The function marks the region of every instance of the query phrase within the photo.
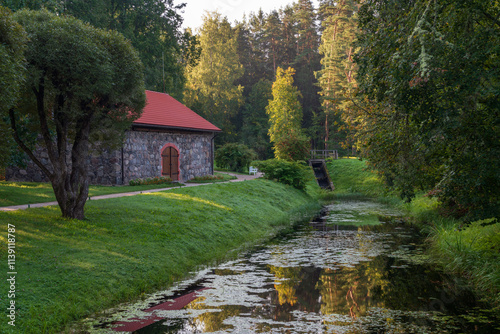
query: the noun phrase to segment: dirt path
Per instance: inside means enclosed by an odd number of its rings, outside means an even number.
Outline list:
[[[114,198],[138,195],[144,193],[150,193],[162,191],[166,191],[175,189],[179,189],[179,187],[170,187],[168,188],[163,188],[147,190],[133,192],[119,193],[104,195],[89,197],[88,201],[89,200],[98,200]],[[24,210],[24,209],[41,207],[57,205],[59,204],[55,202],[48,202],[32,204],[19,205],[3,207],[0,207],[0,211],[7,211]],[[228,172],[219,172],[230,175],[237,177],[238,178],[233,180],[222,182],[217,182],[220,183],[237,182],[255,179],[261,176],[261,172],[256,175],[245,175],[235,174]],[[185,183],[181,188],[187,187],[200,186],[205,186],[210,185],[215,183]]]

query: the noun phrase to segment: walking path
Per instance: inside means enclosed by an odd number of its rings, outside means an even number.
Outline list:
[[[170,187],[168,188],[163,188],[146,190],[131,192],[110,194],[90,197],[88,200],[97,200],[115,198],[121,197],[132,196],[141,194],[146,193],[150,193],[175,189],[179,189],[179,187]],[[0,211],[7,211],[24,210],[24,209],[41,207],[57,205],[59,204],[55,202],[48,202],[32,204],[16,205],[14,206],[0,207]],[[261,177],[262,175],[260,172],[255,175],[247,175],[235,174],[227,172],[219,172],[237,177],[237,179],[235,179],[223,182],[216,182],[219,183],[237,182],[255,179]],[[186,183],[180,188],[215,184],[213,183]]]

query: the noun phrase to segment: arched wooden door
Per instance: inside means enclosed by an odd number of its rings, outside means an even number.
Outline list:
[[[172,180],[177,181],[179,180],[179,153],[176,147],[168,146],[164,148],[161,155],[162,157],[162,176],[166,176],[171,178]]]

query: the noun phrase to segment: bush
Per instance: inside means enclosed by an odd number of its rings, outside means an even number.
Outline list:
[[[243,172],[245,168],[248,168],[251,162],[257,158],[255,151],[254,151],[243,144],[235,143],[228,143],[218,149],[215,154],[215,161],[218,167],[233,171],[239,172]]]
[[[130,186],[147,185],[157,184],[161,184],[165,183],[165,184],[173,182],[171,181],[173,180],[169,177],[165,177],[161,176],[163,177],[155,177],[151,178],[139,179],[130,180],[129,183]]]
[[[275,155],[277,158],[292,161],[308,160],[310,153],[310,139],[306,135],[293,131],[291,131],[287,133],[287,135],[283,136],[276,140],[274,147]]]
[[[207,175],[203,176],[197,176],[191,179],[190,181],[194,181],[192,182],[199,181],[206,181],[223,180],[224,178],[224,177],[220,175]]]
[[[300,190],[304,190],[308,181],[311,180],[313,175],[311,171],[311,168],[304,163],[275,159],[271,159],[269,160],[252,162],[252,166],[254,166],[260,171],[264,173],[265,178],[272,180],[276,179],[278,182],[290,185]]]

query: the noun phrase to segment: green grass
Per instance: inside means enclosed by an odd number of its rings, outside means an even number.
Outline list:
[[[18,182],[0,181],[0,207],[16,205],[40,203],[56,201],[52,187],[50,183]],[[126,192],[130,192],[171,187],[178,185],[160,184],[155,185],[129,186],[103,186],[91,185],[89,188],[89,196],[95,196]]]
[[[227,173],[219,173],[215,172],[213,176],[212,175],[208,175],[203,177],[196,177],[186,182],[187,183],[209,183],[224,182],[228,182],[226,181],[237,179],[235,176],[226,174]]]
[[[16,297],[17,317],[15,330],[8,326],[5,318],[0,324],[0,333],[54,333],[66,330],[70,324],[93,313],[116,305],[121,302],[135,300],[144,294],[166,287],[175,280],[183,277],[198,266],[226,259],[230,255],[263,240],[320,209],[317,201],[306,194],[284,185],[266,180],[255,180],[244,182],[217,184],[201,187],[191,187],[135,196],[88,202],[86,208],[86,220],[82,221],[61,219],[57,206],[0,213],[1,271],[6,274],[7,223],[16,225]],[[9,301],[4,294],[0,301],[0,307],[5,311]],[[5,278],[0,285],[3,292],[9,291]]]
[[[445,225],[435,225],[431,234],[432,246],[432,252],[443,260],[446,269],[469,277],[471,282],[475,285],[476,289],[480,291],[500,310],[500,223],[494,219],[489,219],[475,222],[460,229],[455,226],[449,224]]]
[[[393,196],[386,188],[379,179],[377,174],[367,169],[366,162],[353,158],[344,158],[335,160],[327,160],[327,166],[331,180],[335,188],[333,192],[322,190],[313,190],[308,187],[308,191],[314,192],[314,194],[325,201],[338,200],[345,200],[369,198],[375,198],[382,202],[388,202]]]

